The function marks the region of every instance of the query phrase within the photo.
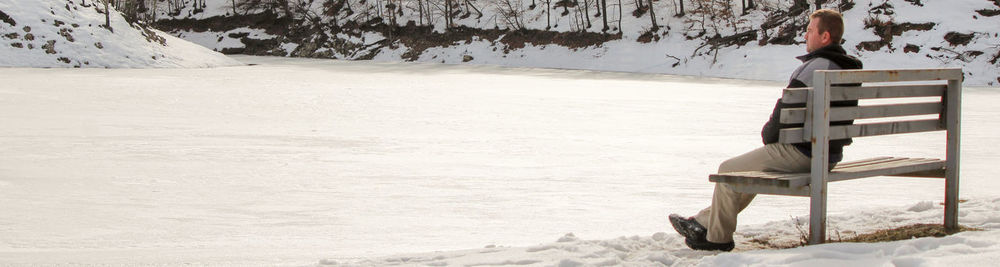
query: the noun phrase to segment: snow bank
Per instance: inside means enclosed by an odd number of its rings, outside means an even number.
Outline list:
[[[801,235],[797,229],[809,227],[796,223],[808,221],[808,217],[803,217],[757,225],[742,225],[736,235],[737,249],[730,253],[721,253],[689,250],[684,244],[683,237],[673,232],[659,232],[647,237],[633,236],[607,240],[583,240],[570,233],[554,242],[530,247],[501,247],[490,245],[480,249],[390,256],[381,258],[348,260],[326,259],[319,262],[318,266],[380,266],[393,265],[416,266],[494,266],[511,265],[534,266],[783,266],[940,266],[956,264],[960,266],[989,266],[1000,254],[1000,198],[971,200],[960,205],[960,224],[983,229],[985,231],[969,231],[941,238],[932,237],[880,243],[834,243],[788,249],[760,249],[763,243],[787,245],[798,242]],[[860,234],[917,223],[941,223],[943,207],[932,202],[921,202],[910,206],[886,208],[863,212],[828,217],[830,230],[845,239]]]
[[[84,67],[129,68],[206,67],[239,65],[240,63],[221,54],[150,28],[131,25],[117,12],[111,13],[111,31],[105,27],[104,5],[97,5],[92,1],[71,1],[49,0],[26,1],[0,0],[0,11],[5,19],[0,22],[0,66],[17,67]]]
[[[637,17],[631,14],[635,7],[627,4],[621,14],[615,5],[609,6],[610,19],[615,20],[609,33],[622,33],[621,39],[581,48],[569,48],[557,45],[527,45],[522,48],[512,48],[502,42],[476,38],[422,51],[414,61],[453,64],[484,64],[523,67],[535,67],[670,74],[780,81],[784,81],[799,63],[794,57],[805,53],[805,44],[800,32],[795,38],[792,45],[770,44],[763,39],[775,37],[794,20],[806,21],[809,11],[805,12],[777,27],[760,29],[769,16],[789,7],[792,1],[759,0],[760,7],[738,18],[737,26],[704,27],[707,33],[701,33],[694,15],[674,16],[676,1],[657,1],[652,3],[656,11],[658,24],[661,28],[648,43],[638,42],[640,36],[649,32],[651,24],[648,11]],[[869,69],[961,67],[966,73],[965,85],[973,86],[1000,86],[1000,24],[1000,16],[992,14],[1000,9],[994,2],[980,0],[925,1],[886,0],[856,0],[851,8],[844,11],[846,25],[844,46],[850,55],[858,55]],[[172,34],[218,51],[246,47],[246,43],[274,43],[266,55],[315,55],[339,59],[358,59],[376,53],[374,60],[384,62],[406,61],[415,51],[404,44],[378,45],[378,41],[387,39],[381,32],[347,33],[327,32],[330,40],[320,44],[304,45],[313,39],[298,40],[285,36],[270,36],[259,34],[260,29],[240,28],[215,32],[197,32],[184,29],[170,30]],[[575,11],[546,17],[544,5],[534,8],[528,7],[535,1],[518,1],[524,12],[524,28],[540,30],[552,26],[551,31],[566,32],[574,31],[601,32],[600,17],[593,17],[593,27],[579,29]],[[480,29],[507,28],[505,24],[494,20],[498,15],[492,1],[483,1],[483,18],[475,15],[454,19],[457,25]],[[716,31],[724,37],[752,30],[758,30],[753,39],[742,45],[713,47],[706,44]],[[209,5],[202,13],[192,13],[190,6],[176,18],[202,19],[232,14],[231,8],[220,2]],[[371,18],[370,12],[360,12],[323,18],[326,24],[342,25],[346,22],[363,23]],[[398,14],[401,25],[408,21],[424,21],[417,18],[416,5],[422,1],[400,1],[407,10]],[[323,14],[325,1],[315,1],[311,7],[316,14]],[[952,43],[945,39],[951,36],[968,36],[968,43]],[[841,1],[829,1],[824,7],[838,9]],[[443,22],[433,20],[435,31],[443,32]],[[885,27],[870,27],[870,22],[887,23]],[[906,28],[917,23],[930,28]],[[741,2],[733,0],[731,6],[738,8]],[[877,46],[864,46],[872,43],[881,43]]]

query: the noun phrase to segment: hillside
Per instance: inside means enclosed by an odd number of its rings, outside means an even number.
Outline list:
[[[412,0],[390,1],[353,0],[291,0],[290,8],[247,5],[239,0],[234,10],[231,1],[217,1],[159,9],[157,27],[179,37],[224,53],[364,60],[486,64],[511,66],[561,68],[708,76],[783,81],[798,63],[793,57],[804,53],[803,34],[812,5],[798,5],[807,1],[757,0],[755,8],[742,12],[741,1],[684,1],[687,10],[680,16],[678,0],[607,2],[608,28],[603,27],[604,15],[597,12],[600,1],[588,0],[544,2],[496,0],[454,1],[451,16],[453,26],[446,29],[443,2]],[[914,0],[844,0],[827,2],[822,7],[843,10],[847,23],[844,47],[864,60],[867,68],[901,68],[963,67],[966,72],[966,85],[1000,86],[1000,11],[1000,1],[986,0],[926,1]],[[546,3],[551,4],[552,15],[546,15]]]
[[[140,24],[127,22],[120,13],[113,9],[110,16],[106,16],[103,5],[95,5],[93,1],[76,1],[48,0],[26,1],[2,0],[0,4],[0,66],[13,67],[80,67],[121,68],[206,67],[239,65],[239,63],[223,55]],[[107,21],[111,22],[108,28]]]

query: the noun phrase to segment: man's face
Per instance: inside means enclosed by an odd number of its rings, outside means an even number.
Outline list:
[[[820,18],[816,18],[810,20],[805,36],[807,47],[807,52],[812,52],[827,45],[831,44],[830,36],[829,32],[825,32],[821,34],[819,32],[818,26]]]

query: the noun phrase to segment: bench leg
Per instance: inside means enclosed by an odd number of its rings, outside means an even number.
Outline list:
[[[960,122],[961,116],[960,112],[961,98],[961,80],[950,80],[946,94],[947,108],[946,112],[947,142],[946,155],[947,159],[946,174],[945,211],[944,225],[947,230],[958,230],[958,224],[959,179],[960,137]]]
[[[813,193],[810,198],[810,234],[808,242],[809,245],[824,243],[826,238],[826,190],[823,186],[820,193],[814,192]]]

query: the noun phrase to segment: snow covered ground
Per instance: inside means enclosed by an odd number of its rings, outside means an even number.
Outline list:
[[[991,231],[965,233],[942,239],[923,239],[881,244],[836,244],[788,250],[715,254],[687,250],[666,222],[667,213],[692,214],[708,204],[712,185],[706,178],[722,160],[760,145],[758,133],[784,83],[643,74],[412,63],[408,64],[274,58],[238,57],[241,61],[260,65],[203,69],[0,69],[0,211],[0,265],[183,265],[236,266],[255,265],[522,264],[575,266],[586,264],[738,265],[748,263],[787,265],[842,262],[942,265],[947,262],[990,264],[1000,249],[1000,201],[995,194],[1000,187],[991,168],[1000,158],[996,151],[1000,93],[991,88],[965,87],[963,117],[962,198],[961,223]],[[933,179],[878,178],[835,183],[830,190],[830,228],[847,235],[911,223],[940,221],[944,181]],[[742,216],[737,239],[741,251],[755,248],[750,239],[796,240],[792,217],[807,215],[807,199],[761,195]],[[848,160],[881,155],[943,157],[943,133],[923,133],[898,139],[862,138],[848,149]]]
[[[779,93],[780,83],[623,73],[423,64],[402,64],[239,57],[243,61],[260,65],[209,69],[2,69],[0,79],[0,187],[0,265],[201,265],[212,266],[279,265],[435,265],[520,264],[576,266],[580,264],[696,265],[854,263],[982,263],[997,256],[1000,240],[996,231],[966,233],[942,239],[924,239],[884,244],[830,245],[778,251],[756,251],[722,254],[689,251],[667,225],[667,213],[691,214],[708,204],[712,185],[705,177],[724,159],[757,146],[757,132]],[[882,178],[836,183],[830,190],[830,228],[846,235],[918,222],[940,222],[943,180]],[[990,169],[999,158],[995,150],[998,111],[993,106],[1000,94],[990,88],[965,88],[962,195],[961,223],[993,230],[1000,221],[999,186]],[[738,237],[740,250],[754,250],[753,239],[781,242],[798,238],[792,216],[806,216],[806,199],[762,195],[742,216]],[[912,141],[944,143],[941,133],[926,133],[899,140],[862,139],[849,149],[848,160],[878,155],[942,156],[943,144],[911,147]]]
[[[160,68],[233,66],[239,63],[219,53],[159,31],[130,25],[117,11],[110,15],[111,29],[105,27],[106,18],[102,6],[89,1],[36,0],[30,1],[0,0],[0,11],[5,19],[0,24],[0,67],[64,67],[103,68]]]

